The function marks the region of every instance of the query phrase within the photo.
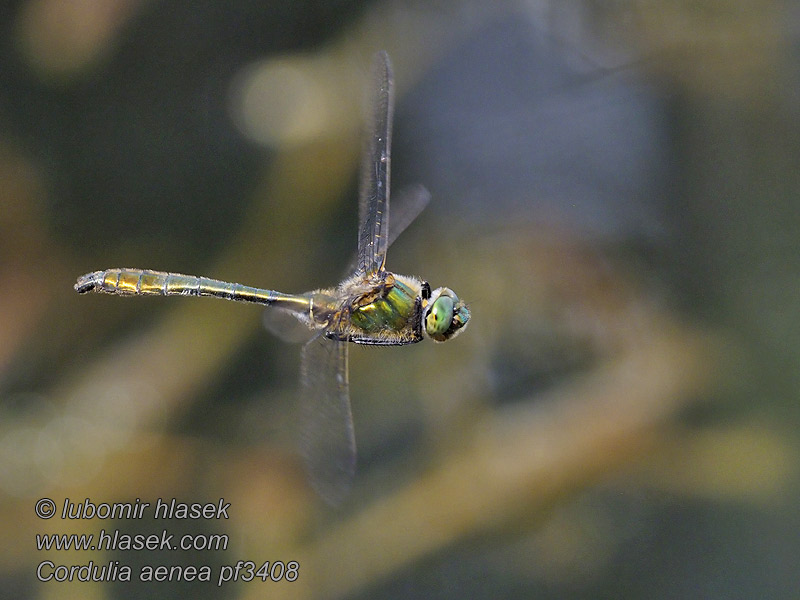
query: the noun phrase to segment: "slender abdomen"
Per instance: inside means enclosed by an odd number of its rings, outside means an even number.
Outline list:
[[[74,287],[78,293],[98,292],[119,295],[157,295],[210,296],[224,299],[271,305],[277,301],[283,304],[296,304],[298,309],[307,306],[308,300],[300,296],[292,296],[273,291],[202,277],[148,270],[128,268],[116,268],[103,271],[97,271],[80,277]]]

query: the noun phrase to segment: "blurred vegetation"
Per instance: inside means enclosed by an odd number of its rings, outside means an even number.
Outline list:
[[[797,595],[799,306],[800,140],[799,11],[780,2],[471,2],[188,2],[23,0],[0,8],[0,498],[0,598],[407,598],[789,598]],[[354,253],[359,129],[372,53],[385,48],[394,60],[397,94],[392,189],[422,182],[433,194],[431,205],[389,251],[388,268],[451,287],[471,304],[470,329],[446,346],[352,349],[350,376],[360,467],[351,497],[336,511],[322,504],[304,481],[293,426],[300,350],[268,334],[259,308],[197,299],[78,297],[71,287],[81,273],[120,265],[185,272],[293,292],[335,284]],[[32,509],[40,497],[107,502],[166,499],[231,502],[230,521],[169,523],[170,530],[230,534],[228,551],[199,553],[36,551],[35,533],[155,532],[165,527],[157,521],[39,520]],[[240,560],[301,562],[296,583],[201,584],[39,583],[35,567],[45,558],[60,564],[232,564]]]

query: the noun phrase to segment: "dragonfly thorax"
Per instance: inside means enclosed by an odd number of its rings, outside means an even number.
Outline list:
[[[341,283],[334,293],[340,299],[336,313],[324,329],[327,337],[334,339],[368,345],[404,345],[421,341],[423,337],[421,324],[422,306],[421,294],[422,282],[412,277],[397,275],[384,270],[370,277],[357,274]]]
[[[338,296],[341,303],[325,324],[326,337],[368,345],[404,345],[418,342],[427,336],[437,342],[446,341],[456,336],[466,325],[470,317],[469,309],[451,289],[442,287],[431,292],[430,285],[415,277],[382,271],[371,277],[354,276],[344,281],[332,295]],[[319,292],[317,296],[330,297]],[[317,303],[315,312],[322,307]]]

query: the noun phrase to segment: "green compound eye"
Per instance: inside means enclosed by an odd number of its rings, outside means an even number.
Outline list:
[[[442,295],[437,298],[425,319],[425,325],[428,335],[435,339],[440,338],[450,327],[452,322],[454,311],[454,303],[452,298],[448,296]]]

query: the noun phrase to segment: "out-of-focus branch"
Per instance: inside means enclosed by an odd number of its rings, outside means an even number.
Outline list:
[[[561,495],[583,487],[639,458],[650,447],[653,431],[663,425],[711,382],[718,356],[714,340],[691,330],[661,322],[647,346],[620,356],[542,397],[486,417],[465,449],[446,458],[423,477],[323,534],[321,538],[293,553],[303,565],[305,587],[278,586],[287,598],[316,597],[337,598],[352,594],[465,537],[505,527],[543,509]]]

